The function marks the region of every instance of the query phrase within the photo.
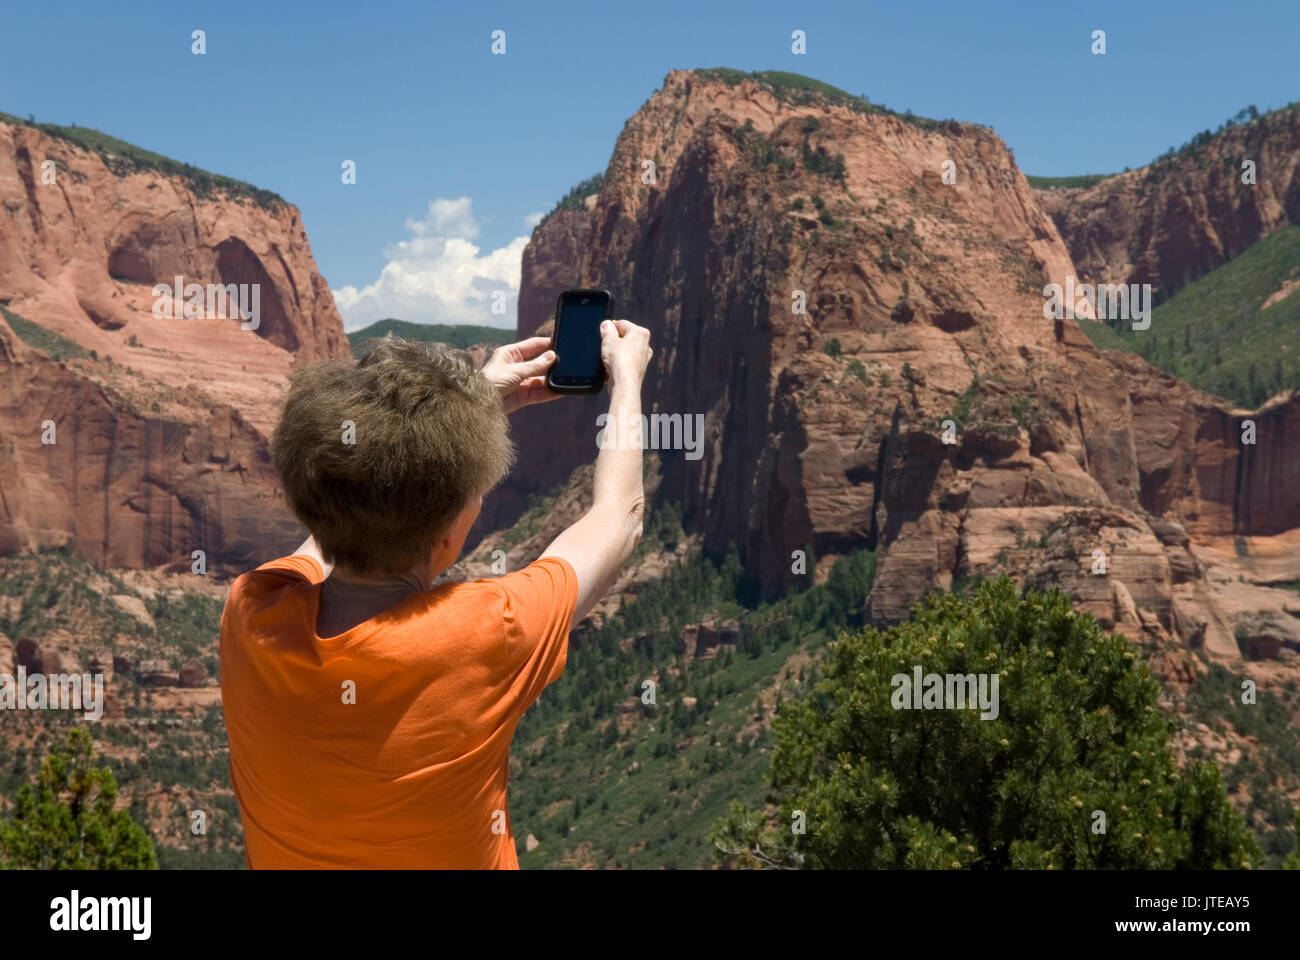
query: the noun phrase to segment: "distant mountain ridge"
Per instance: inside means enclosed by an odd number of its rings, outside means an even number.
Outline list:
[[[1223,127],[1217,135],[1205,130],[1178,150],[1168,152],[1140,169],[1109,176],[1089,186],[1034,190],[1037,198],[1053,219],[1083,281],[1090,283],[1150,283],[1159,303],[1288,224],[1300,224],[1300,105],[1300,101],[1242,123]]]
[[[389,334],[408,340],[442,342],[464,350],[481,345],[500,345],[513,342],[515,338],[513,329],[470,325],[423,324],[389,318],[376,321],[361,329],[346,334],[355,356],[360,356],[362,346],[368,339],[384,337]]]

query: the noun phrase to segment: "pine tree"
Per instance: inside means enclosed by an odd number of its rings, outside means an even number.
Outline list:
[[[153,844],[144,829],[124,810],[115,810],[117,783],[108,767],[95,767],[92,737],[83,727],[70,730],[66,744],[54,747],[45,760],[34,784],[25,784],[19,789],[12,820],[0,824],[0,866],[11,869],[157,869],[157,859]]]

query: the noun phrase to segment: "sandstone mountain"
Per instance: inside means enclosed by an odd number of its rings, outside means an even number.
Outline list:
[[[651,327],[657,352],[644,392],[648,412],[705,418],[701,458],[665,449],[654,503],[680,503],[688,529],[716,557],[735,543],[758,590],[770,596],[796,583],[791,554],[805,548],[822,560],[867,545],[880,551],[878,571],[865,613],[873,622],[896,622],[924,592],[1003,572],[1038,587],[1059,585],[1106,626],[1147,641],[1239,658],[1238,635],[1259,638],[1263,649],[1300,646],[1295,594],[1269,586],[1300,579],[1300,396],[1283,397],[1252,414],[1257,443],[1241,443],[1244,410],[1189,387],[1132,356],[1098,352],[1072,320],[1044,320],[1044,285],[1100,270],[1114,243],[1080,247],[1084,270],[1001,140],[986,127],[897,116],[846,95],[792,87],[778,75],[743,77],[728,71],[677,71],[625,126],[599,189],[580,209],[558,211],[537,229],[524,255],[518,334],[546,330],[556,291],[576,284],[608,287],[625,315]],[[594,459],[600,397],[522,410],[516,428],[524,465],[484,509],[490,527],[511,523],[533,498],[565,483],[576,466]],[[1234,209],[1258,211],[1259,230],[1216,228],[1226,257],[1283,219],[1294,171],[1265,151],[1258,199],[1239,199]],[[1173,282],[1214,264],[1157,245],[1164,258],[1148,268]],[[1150,210],[1135,201],[1131,219],[1162,224],[1153,236],[1177,233],[1172,195]]]
[[[1039,201],[1053,218],[1083,280],[1092,283],[1149,283],[1165,298],[1288,223],[1300,223],[1300,103],[1210,136],[1137,170],[1115,175],[1089,187],[1036,190]]]
[[[351,355],[337,310],[314,261],[297,208],[249,187],[256,200],[211,186],[218,178],[174,164],[152,167],[134,147],[87,149],[83,131],[0,122],[0,301],[7,322],[0,323],[0,369],[7,387],[0,399],[0,553],[73,545],[80,555],[108,566],[190,568],[192,551],[205,550],[210,570],[235,574],[280,549],[291,549],[298,528],[278,495],[266,443],[289,372],[295,364]],[[245,331],[231,311],[190,319],[157,319],[154,284],[174,285],[178,276],[187,284],[257,284],[260,296],[259,326]],[[64,349],[40,349],[50,341]]]

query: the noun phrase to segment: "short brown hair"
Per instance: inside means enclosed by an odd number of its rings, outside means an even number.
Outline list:
[[[498,391],[478,371],[468,353],[444,345],[390,338],[374,341],[358,364],[333,359],[301,369],[293,377],[283,412],[271,439],[271,454],[291,509],[315,538],[325,560],[368,574],[402,573],[425,559],[471,498],[487,492],[506,475],[515,457]],[[354,423],[352,442],[347,442],[346,420]]]

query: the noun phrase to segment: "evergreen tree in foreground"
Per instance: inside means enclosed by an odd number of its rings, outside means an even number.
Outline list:
[[[1247,868],[1260,860],[1260,851],[1242,816],[1231,807],[1216,766],[1202,761],[1178,768],[1169,741],[1175,726],[1156,704],[1161,689],[1127,638],[1105,634],[1090,615],[1075,613],[1061,592],[1019,594],[1009,578],[982,584],[970,599],[951,592],[917,604],[909,620],[883,633],[870,627],[831,646],[822,680],[810,696],[786,706],[774,721],[775,746],[770,777],[777,824],[738,803],[710,834],[719,860],[732,866],[806,868],[1046,869],[1131,868]],[[894,709],[895,675],[912,676],[915,665],[925,674],[999,674],[997,719],[981,719],[978,709]],[[803,810],[806,833],[793,832]]]
[[[1287,870],[1300,870],[1300,808],[1297,808],[1294,813],[1294,824],[1296,844],[1283,862],[1282,869]]]
[[[26,784],[19,789],[12,820],[0,823],[0,866],[10,869],[157,869],[155,849],[146,832],[123,810],[114,810],[118,787],[109,767],[95,767],[92,738],[85,728],[72,728],[64,745],[55,747],[45,759],[34,786]]]

